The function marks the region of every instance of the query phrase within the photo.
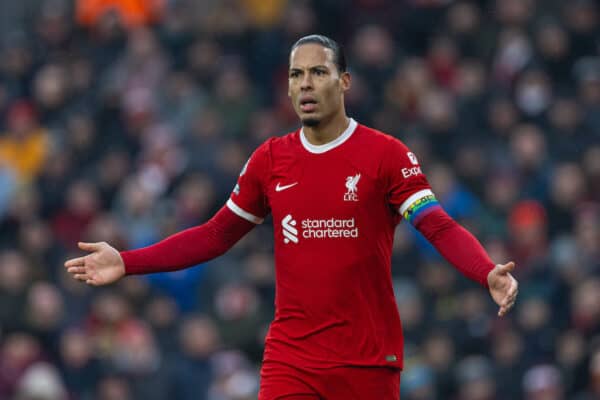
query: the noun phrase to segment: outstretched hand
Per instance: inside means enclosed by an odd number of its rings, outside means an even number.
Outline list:
[[[511,261],[506,264],[498,264],[489,273],[487,279],[490,293],[495,302],[501,307],[498,312],[498,316],[503,316],[514,306],[518,292],[518,281],[509,273],[515,269],[515,263]]]
[[[116,281],[125,275],[125,266],[120,254],[117,250],[105,242],[90,243],[78,242],[78,248],[91,253],[85,256],[68,260],[64,265],[67,270],[75,279],[83,281],[91,285],[96,286],[105,285]]]

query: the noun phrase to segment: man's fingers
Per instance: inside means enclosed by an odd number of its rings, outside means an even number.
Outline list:
[[[100,250],[101,244],[103,243],[99,242],[94,243],[82,242],[78,242],[78,247],[82,250],[92,252]]]
[[[499,316],[503,316],[514,306],[516,299],[516,297],[515,297],[511,299],[510,299],[501,306],[498,313]]]
[[[509,288],[509,293],[505,298],[501,305],[500,309],[498,313],[499,316],[504,316],[514,305],[515,304],[518,293],[518,286],[515,280],[511,286],[510,290]]]
[[[514,290],[512,287],[511,290],[510,289],[509,294],[507,295],[502,303],[502,305],[506,306],[507,304],[514,303],[516,300],[518,294],[518,290],[515,286]]]
[[[516,300],[516,296],[511,296],[513,297],[508,297],[503,303],[504,306],[506,306],[510,304],[514,304]]]
[[[512,305],[513,304],[508,304],[510,305],[500,307],[498,314],[498,316],[503,316],[511,309]]]
[[[89,279],[89,276],[87,274],[83,273],[84,274],[74,274],[73,277],[78,280],[83,281],[85,281]]]
[[[64,265],[68,268],[72,267],[81,266],[85,265],[85,257],[79,257],[77,258],[71,259],[66,261]]]
[[[515,267],[515,263],[511,261],[503,265],[499,265],[499,268],[502,273],[507,273],[513,271]]]
[[[510,301],[515,299],[518,293],[518,286],[517,281],[513,279],[511,283],[511,285],[507,292],[504,303],[506,303]]]
[[[82,274],[86,273],[86,268],[84,267],[70,267],[66,270],[70,273],[73,274]]]
[[[512,304],[513,306],[516,300],[516,297],[510,297],[506,299],[506,300],[503,304],[504,307],[512,307]]]

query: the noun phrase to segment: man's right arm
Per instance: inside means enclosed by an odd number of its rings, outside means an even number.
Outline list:
[[[255,224],[237,215],[225,205],[206,223],[177,233],[153,245],[140,249],[125,251],[120,253],[124,263],[126,275],[173,271],[199,264],[220,256],[228,250],[253,228]]]
[[[80,242],[77,246],[91,254],[65,261],[65,268],[74,278],[95,286],[99,286],[112,283],[127,275],[179,270],[212,259],[224,253],[256,225],[238,215],[225,206],[206,223],[177,233],[151,246],[135,250],[119,252],[107,243],[103,242],[93,243]]]

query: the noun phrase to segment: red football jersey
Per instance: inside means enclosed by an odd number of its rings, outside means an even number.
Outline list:
[[[390,261],[394,230],[404,212],[412,205],[432,195],[429,185],[413,153],[399,140],[351,120],[348,128],[335,141],[319,146],[309,144],[302,130],[268,140],[255,151],[242,171],[233,193],[227,203],[232,212],[258,224],[270,212],[273,218],[275,245],[276,285],[275,316],[266,339],[264,359],[318,368],[353,365],[402,367],[403,343],[401,325],[393,292]]]

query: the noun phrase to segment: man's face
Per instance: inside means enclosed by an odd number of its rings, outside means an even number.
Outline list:
[[[317,44],[303,44],[294,49],[290,55],[289,79],[288,94],[292,101],[293,106],[304,126],[318,126],[321,121],[329,119],[338,112],[343,112],[343,94],[350,86],[350,77],[348,73],[340,73],[334,62],[334,54],[332,50]]]

